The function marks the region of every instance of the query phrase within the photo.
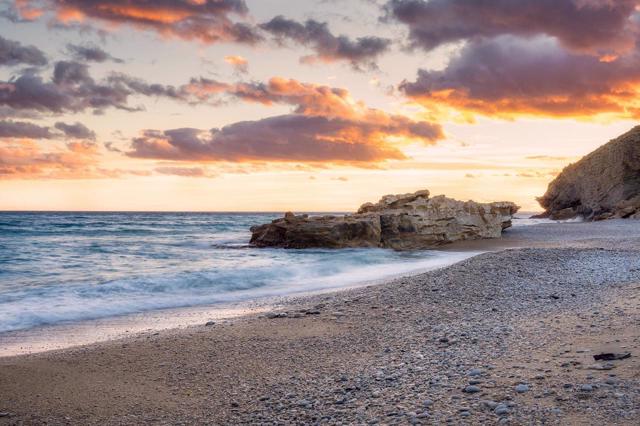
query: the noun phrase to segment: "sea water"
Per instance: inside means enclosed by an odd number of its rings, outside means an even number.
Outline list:
[[[383,249],[307,249],[303,250],[257,249],[248,245],[251,226],[268,222],[283,215],[268,213],[144,213],[0,212],[0,332],[29,329],[34,327],[96,319],[163,309],[212,305],[269,297],[350,287],[398,275],[445,266],[469,257],[475,253],[427,250],[401,252]]]

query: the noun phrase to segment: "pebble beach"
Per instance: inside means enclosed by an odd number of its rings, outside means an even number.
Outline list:
[[[483,249],[487,252],[445,268],[366,287],[310,296],[282,298],[267,312],[212,322],[184,329],[137,334],[126,339],[30,355],[0,358],[0,424],[413,424],[637,424],[640,420],[640,307],[640,228],[637,221],[616,220],[594,223],[553,223],[513,228],[497,240],[473,242],[451,248]],[[616,354],[622,359],[595,360],[601,354]]]

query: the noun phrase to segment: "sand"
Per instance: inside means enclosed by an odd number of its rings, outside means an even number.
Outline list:
[[[285,299],[271,312],[159,333],[140,333],[131,338],[39,354],[0,358],[0,424],[441,424],[447,422],[454,424],[639,424],[640,408],[640,223],[636,221],[610,221],[586,224],[551,224],[511,229],[501,240],[468,243],[451,249],[493,250],[449,267],[368,287],[312,296]],[[593,355],[602,351],[632,354],[625,360],[595,362]]]

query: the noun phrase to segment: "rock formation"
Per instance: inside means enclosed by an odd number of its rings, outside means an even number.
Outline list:
[[[410,194],[384,196],[377,204],[367,203],[361,206],[357,213],[340,216],[315,216],[286,214],[284,218],[275,220],[268,224],[252,227],[251,244],[260,247],[304,248],[319,247],[333,248],[366,247],[380,247],[398,249],[425,249],[460,240],[500,237],[503,230],[511,226],[511,218],[519,208],[512,202],[478,203],[471,201],[464,202],[440,196],[429,198],[429,191],[425,190]]]
[[[584,157],[579,161],[566,167],[549,185],[546,193],[537,199],[546,212],[536,217],[547,217],[559,220],[569,219],[580,216],[588,220],[599,220],[611,218],[640,218],[640,125],[630,131],[606,144]]]

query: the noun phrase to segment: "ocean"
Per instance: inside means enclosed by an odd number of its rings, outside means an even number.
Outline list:
[[[174,308],[215,305],[303,293],[350,287],[408,273],[437,268],[469,257],[474,253],[431,250],[400,252],[385,249],[305,250],[259,249],[248,246],[251,226],[264,223],[282,215],[270,213],[107,213],[50,212],[0,212],[0,332],[4,332]]]

